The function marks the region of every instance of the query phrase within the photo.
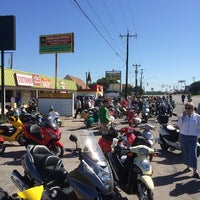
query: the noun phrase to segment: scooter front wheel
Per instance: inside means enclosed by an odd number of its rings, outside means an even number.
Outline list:
[[[24,133],[20,133],[17,138],[17,142],[22,146],[25,146],[26,144],[26,140],[23,134]]]
[[[5,149],[5,145],[1,142],[0,143],[0,155],[4,153]]]
[[[138,196],[139,200],[154,200],[154,195],[152,191],[153,190],[151,190],[142,182],[141,181],[138,185]]]

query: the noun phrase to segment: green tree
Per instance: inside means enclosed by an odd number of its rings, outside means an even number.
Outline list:
[[[110,84],[119,83],[117,81],[110,78],[102,77],[104,78],[98,79],[96,83],[103,86],[104,91],[106,91],[109,87]]]
[[[192,83],[189,88],[189,92],[194,95],[200,94],[200,81],[198,81],[193,83]]]

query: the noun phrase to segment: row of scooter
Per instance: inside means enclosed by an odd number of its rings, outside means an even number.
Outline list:
[[[149,155],[154,153],[154,150],[146,145],[141,145],[140,140],[136,146],[128,145],[134,138],[128,136],[134,129],[121,129],[121,137],[113,138],[109,152],[104,151],[105,146],[98,145],[96,139],[90,130],[80,130],[78,139],[75,135],[70,135],[70,140],[76,144],[74,149],[68,149],[74,156],[78,156],[80,161],[79,166],[70,172],[66,170],[61,159],[50,151],[45,145],[32,145],[26,144],[27,148],[26,154],[22,157],[22,164],[24,171],[22,175],[18,170],[13,170],[11,178],[20,191],[17,195],[17,198],[34,199],[38,198],[39,199],[115,199],[119,193],[116,193],[115,188],[116,184],[122,188],[128,194],[137,194],[139,199],[153,199],[153,191],[154,185],[151,177],[152,173],[151,163],[150,165]],[[109,130],[113,131],[112,135],[115,134],[113,127]],[[119,164],[121,165],[119,169]]]
[[[7,117],[7,122],[0,125],[0,154],[3,154],[5,150],[5,141],[11,142],[16,141],[21,145],[26,147],[27,145],[32,144],[38,144],[47,146],[52,152],[60,157],[63,155],[64,149],[64,145],[60,142],[61,136],[61,130],[58,122],[56,117],[53,118],[53,113],[52,115],[50,111],[47,116],[42,116],[39,112],[32,114],[25,112],[20,112],[20,115],[17,111],[15,115],[15,113],[7,113],[8,119]]]
[[[67,149],[65,150],[78,157],[80,161],[79,165],[70,172],[66,170],[61,158],[52,154],[46,146],[42,145],[28,145],[26,153],[22,159],[23,172],[21,173],[15,169],[12,171],[11,178],[20,191],[9,198],[13,199],[16,197],[20,199],[36,200],[57,199],[61,200],[64,199],[84,199],[88,200],[107,199],[120,199],[120,193],[115,189],[117,185],[128,194],[136,194],[140,200],[153,200],[153,191],[154,185],[151,177],[152,173],[152,168],[148,156],[154,153],[154,150],[145,145],[127,146],[127,143],[122,145],[122,138],[113,138],[111,146],[111,151],[106,153],[102,151],[101,146],[94,135],[90,130],[80,130],[78,137],[75,135],[70,135],[70,140],[75,143],[75,148]],[[117,165],[119,161],[121,166]]]
[[[137,135],[136,129],[130,126],[120,129],[120,135],[116,128],[111,126],[109,135],[102,135],[97,144],[96,138],[90,130],[80,130],[78,138],[74,135],[70,135],[70,140],[75,143],[75,149],[65,149],[73,154],[73,156],[78,156],[80,161],[79,165],[69,173],[66,169],[61,159],[53,154],[45,145],[27,145],[27,150],[22,160],[24,171],[21,175],[17,170],[13,170],[11,177],[13,181],[20,191],[17,195],[17,198],[32,199],[103,199],[115,199],[118,194],[115,190],[116,185],[128,194],[136,194],[140,200],[149,199],[153,200],[153,192],[154,186],[152,178],[152,171],[150,155],[153,155],[155,152],[151,145],[153,145],[151,136],[149,138],[149,142],[146,136],[150,136],[150,131],[154,128],[148,124],[138,124],[137,128],[144,129],[141,133]]]

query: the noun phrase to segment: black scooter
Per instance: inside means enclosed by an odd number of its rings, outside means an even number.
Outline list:
[[[157,117],[157,121],[160,125],[159,130],[159,138],[156,138],[156,142],[158,142],[159,143],[162,150],[167,151],[168,149],[175,150],[181,150],[181,146],[179,140],[179,128],[174,125],[172,125],[168,124],[169,118],[169,116],[167,115],[160,115]],[[199,157],[200,153],[200,137],[198,140],[197,156]],[[173,113],[173,115],[177,116],[177,115]]]
[[[58,200],[67,199],[73,200],[82,199],[92,200],[107,199],[112,199],[114,187],[112,174],[109,166],[106,160],[97,143],[93,143],[94,137],[89,137],[92,135],[86,132],[82,132],[81,136],[83,136],[83,141],[85,141],[80,143],[85,146],[82,148],[78,148],[78,145],[76,145],[76,149],[72,152],[79,156],[80,160],[79,166],[70,172],[65,169],[63,163],[61,159],[50,152],[48,148],[42,145],[28,145],[27,151],[22,160],[22,164],[24,169],[24,173],[22,176],[16,169],[12,173],[11,178],[20,191],[24,191],[25,190],[36,186],[43,185],[44,189],[41,200],[54,199]],[[77,144],[77,137],[73,135],[69,138]]]

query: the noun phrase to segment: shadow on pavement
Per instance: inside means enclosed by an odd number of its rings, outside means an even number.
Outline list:
[[[178,196],[182,195],[187,194],[191,195],[196,194],[200,192],[200,181],[198,180],[192,180],[190,181],[186,182],[188,183],[177,183],[175,189],[170,192],[169,195],[172,196]]]

